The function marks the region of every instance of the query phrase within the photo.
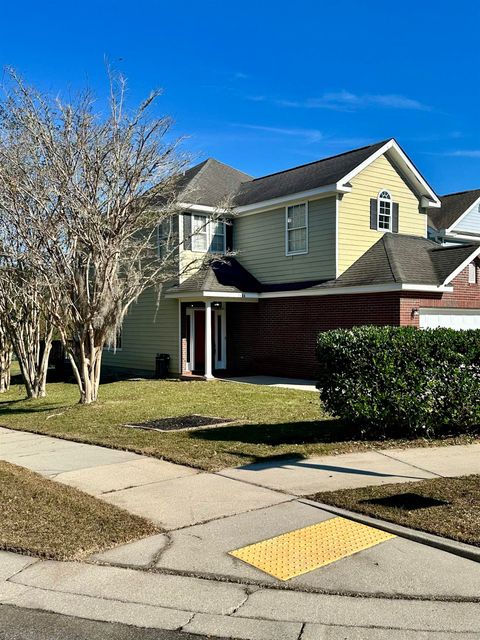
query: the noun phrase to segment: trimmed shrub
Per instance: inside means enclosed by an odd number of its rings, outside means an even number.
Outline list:
[[[317,357],[319,364],[319,386],[322,400],[327,411],[356,426],[365,437],[438,437],[442,435],[477,432],[480,421],[480,330],[459,331],[444,329],[419,330],[412,327],[386,327],[364,326],[347,330],[341,329],[319,333],[317,344]]]

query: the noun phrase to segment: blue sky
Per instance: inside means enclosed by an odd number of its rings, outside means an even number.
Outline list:
[[[195,2],[132,1],[34,2],[27,1],[2,6],[2,36],[0,40],[0,64],[14,66],[31,82],[55,92],[90,86],[102,96],[106,90],[104,57],[128,78],[131,101],[141,100],[151,88],[162,87],[165,91],[156,109],[174,116],[177,134],[189,136],[185,144],[198,161],[211,156],[253,175],[266,174],[395,136],[439,194],[480,187],[480,50],[478,32],[480,6],[477,2],[461,0],[446,4],[428,0],[393,3],[376,1],[354,2],[289,1]]]

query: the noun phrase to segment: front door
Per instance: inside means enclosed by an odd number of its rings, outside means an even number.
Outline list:
[[[187,371],[202,373],[205,371],[205,309],[201,308],[187,308],[186,328],[187,346],[187,361],[186,365]],[[212,364],[214,369],[226,369],[226,317],[225,308],[221,307],[212,309],[212,342],[213,360]]]

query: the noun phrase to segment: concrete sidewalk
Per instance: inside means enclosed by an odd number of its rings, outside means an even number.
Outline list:
[[[480,634],[480,564],[400,537],[394,538],[283,583],[227,554],[233,549],[332,518],[332,514],[298,500],[297,496],[328,489],[480,472],[480,446],[378,451],[243,467],[211,474],[147,457],[0,428],[0,457],[82,490],[161,524],[166,532],[97,555],[82,563],[63,563],[30,559],[10,553],[0,553],[0,601],[23,607],[45,609],[69,615],[163,629],[181,629],[191,633],[258,640],[306,640],[320,639],[475,638]]]

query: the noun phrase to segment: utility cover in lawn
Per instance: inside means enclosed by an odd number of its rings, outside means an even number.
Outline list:
[[[214,417],[209,417],[197,415],[191,415],[187,416],[182,416],[165,418],[148,421],[137,424],[127,424],[125,427],[149,430],[162,431],[167,431],[188,430],[213,426],[217,426],[221,424],[226,424],[233,421],[224,418]]]

